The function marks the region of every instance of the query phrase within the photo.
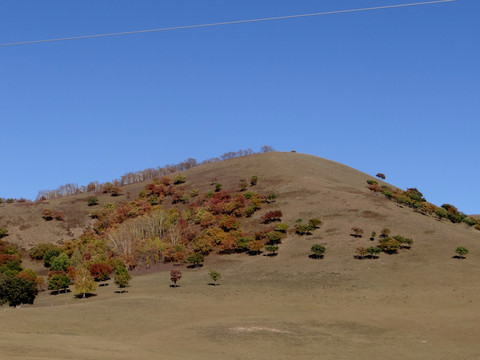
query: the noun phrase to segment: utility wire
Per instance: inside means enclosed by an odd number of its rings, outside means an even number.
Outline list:
[[[119,36],[146,33],[166,31],[191,29],[229,25],[250,23],[289,19],[311,17],[323,15],[327,15],[349,13],[398,8],[445,3],[454,2],[458,0],[435,0],[437,1],[432,1],[409,3],[393,5],[373,7],[352,9],[341,10],[304,14],[252,19],[203,24],[181,26],[152,29],[123,32],[100,34],[89,35],[70,37],[28,41],[6,43],[0,44],[0,47],[36,44],[43,43],[95,38]]]

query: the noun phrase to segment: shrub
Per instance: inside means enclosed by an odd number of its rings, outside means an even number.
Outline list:
[[[193,267],[197,267],[201,265],[204,261],[204,255],[200,253],[192,253],[192,254],[188,256],[186,260],[188,263],[193,265]]]
[[[373,192],[381,192],[384,190],[377,184],[370,184],[368,187],[369,190]]]
[[[173,180],[174,185],[181,184],[186,182],[186,176],[182,174],[179,174],[175,176],[174,181]]]
[[[317,229],[321,226],[322,222],[323,221],[317,218],[311,218],[313,219],[309,219],[308,224],[310,226],[314,229]]]
[[[366,250],[369,255],[370,258],[378,258],[379,253],[380,255],[381,249],[378,247],[368,247]]]
[[[282,239],[284,236],[284,234],[278,231],[271,231],[267,233],[266,236],[268,240],[268,244],[272,245],[279,244],[280,244]]]
[[[435,209],[435,213],[438,217],[440,219],[446,218],[448,216],[448,212],[445,208],[441,207]]]
[[[257,255],[261,253],[263,251],[261,251],[264,246],[263,242],[260,240],[252,240],[254,241],[250,241],[247,246],[248,246],[248,253],[251,255]]]
[[[45,221],[49,221],[53,220],[53,214],[52,210],[48,209],[43,209],[42,212],[42,217]]]
[[[477,222],[473,219],[468,217],[464,219],[463,222],[467,224],[469,226],[473,226],[477,224]]]
[[[281,217],[283,216],[282,211],[278,210],[273,210],[275,211],[270,211],[265,214],[261,217],[263,223],[267,224],[271,222],[280,221],[281,221]]]
[[[67,291],[66,290],[69,286],[71,284],[71,280],[69,276],[65,274],[54,274],[49,278],[48,283],[48,289],[50,290],[59,291],[63,289],[65,293]]]
[[[124,264],[118,264],[115,268],[115,274],[114,281],[116,285],[120,288],[124,288],[128,286],[131,279],[131,276],[128,270]]]
[[[404,248],[409,248],[412,246],[413,242],[414,241],[410,238],[406,238],[402,236],[398,235],[394,236],[393,235],[393,239],[397,240],[402,246]]]
[[[386,189],[382,191],[382,194],[389,199],[391,199],[393,197],[393,193],[389,190],[386,190]]]
[[[38,293],[37,287],[35,283],[29,280],[22,277],[9,277],[0,275],[0,305],[7,303],[11,306],[15,307],[22,304],[33,304],[35,298]]]
[[[182,278],[182,274],[181,271],[177,270],[171,270],[170,274],[170,278],[173,283],[173,286],[171,287],[177,287],[177,282]]]
[[[251,177],[250,180],[250,185],[253,186],[257,184],[258,182],[258,176],[255,175]]]
[[[469,251],[466,247],[460,246],[456,248],[455,251],[458,255],[458,258],[464,259],[467,254],[469,253]]]
[[[406,196],[410,199],[416,202],[419,202],[426,201],[423,197],[423,195],[418,189],[414,188],[408,188],[405,193]]]
[[[323,258],[326,248],[323,246],[319,244],[313,244],[311,248],[311,253],[312,251],[313,255],[312,257],[317,258]]]
[[[378,182],[374,180],[367,180],[367,184],[369,185],[378,184]]]
[[[215,282],[212,284],[216,285],[216,282],[221,279],[221,274],[217,271],[212,269],[212,270],[209,271],[209,275],[213,282]]]
[[[90,273],[90,274],[95,280],[99,282],[106,281],[110,279],[110,275],[112,271],[112,267],[106,264],[102,263],[93,263],[95,264],[91,264],[89,269]]]
[[[363,237],[362,236],[364,232],[364,230],[358,227],[352,227],[351,229],[353,233],[352,236],[357,237],[355,238],[359,237]]]
[[[312,226],[303,224],[298,224],[298,222],[295,226],[295,233],[301,236],[306,235],[311,235],[311,233],[313,230]]]
[[[53,249],[57,249],[60,254],[60,249],[56,246],[52,244],[46,243],[41,243],[36,245],[29,250],[29,256],[33,259],[37,260],[41,260],[45,258],[44,257],[47,251]]]
[[[379,241],[379,245],[378,247],[384,252],[388,254],[397,254],[399,249],[401,248],[401,246],[400,242],[392,238],[385,238]]]
[[[376,232],[374,231],[372,231],[370,236],[370,240],[372,240],[373,241],[376,235]]]
[[[252,237],[248,236],[243,236],[236,239],[235,238],[236,247],[237,251],[241,251],[240,252],[244,251],[248,251],[249,247],[249,243],[254,240]]]
[[[69,264],[69,259],[68,255],[64,252],[55,257],[51,263],[50,269],[52,270],[61,271],[66,271],[67,267],[71,264]]]
[[[269,256],[274,256],[279,249],[279,246],[275,245],[266,245],[265,248],[266,251],[270,252]]]
[[[89,199],[88,197],[87,203],[88,201],[88,206],[95,206],[99,204],[99,202],[98,198],[94,197],[90,197]]]
[[[215,192],[219,192],[222,188],[222,184],[218,183],[216,183],[215,186]]]
[[[45,267],[50,268],[55,258],[60,255],[61,252],[59,248],[55,247],[47,250],[43,258]]]
[[[274,230],[279,232],[286,233],[289,227],[287,224],[281,223],[279,223],[275,225]]]
[[[8,230],[5,228],[0,228],[0,239],[5,237],[8,236]]]
[[[356,258],[359,259],[364,259],[366,257],[367,253],[367,251],[365,247],[357,247],[356,250]]]
[[[267,199],[266,197],[268,203],[272,203],[276,201],[277,197],[277,194],[275,193],[271,193],[267,195]]]
[[[243,192],[244,191],[247,189],[248,185],[247,180],[245,179],[240,179],[239,186],[239,191]]]
[[[389,235],[391,231],[387,228],[383,228],[381,231],[380,236],[378,237],[383,238],[387,238]]]

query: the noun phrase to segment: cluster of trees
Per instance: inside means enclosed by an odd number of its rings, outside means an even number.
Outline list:
[[[71,268],[86,267],[97,281],[101,279],[93,271],[92,264],[103,264],[111,266],[107,273],[113,272],[115,261],[120,261],[129,269],[136,267],[147,267],[160,262],[187,263],[194,267],[202,266],[205,256],[214,251],[225,254],[235,252],[261,253],[264,247],[273,254],[278,250],[278,245],[288,229],[287,224],[277,224],[254,234],[248,234],[242,228],[243,221],[274,201],[273,193],[263,194],[251,191],[237,191],[229,190],[209,191],[202,194],[196,189],[189,189],[182,186],[187,180],[183,174],[173,177],[163,176],[147,184],[135,200],[123,203],[108,203],[92,211],[91,216],[96,220],[92,230],[86,231],[79,239],[66,241],[54,256],[59,256],[62,252],[68,255]],[[281,212],[276,211],[270,220],[280,221]],[[65,273],[52,275],[69,276],[69,269],[60,269]],[[252,176],[250,186],[258,181],[258,176]],[[70,275],[70,280],[74,282],[74,278]],[[51,285],[52,291],[56,285]]]
[[[405,191],[398,189],[394,189],[386,185],[380,186],[376,180],[367,180],[368,188],[375,193],[381,193],[387,198],[396,202],[402,205],[408,206],[425,215],[437,216],[438,220],[447,219],[454,223],[464,223],[469,226],[473,226],[478,230],[480,230],[480,220],[476,220],[459,211],[456,207],[450,204],[444,204],[440,207],[428,202],[423,196],[423,195],[417,188],[409,188]]]
[[[320,219],[316,218],[309,219],[307,223],[303,223],[303,219],[298,218],[295,222],[296,223],[295,228],[295,233],[301,236],[306,235],[310,235],[314,232],[313,231],[317,229],[321,226],[322,222]]]
[[[364,247],[356,247],[356,255],[353,256],[358,259],[363,259],[368,258],[373,259],[378,258],[378,255],[382,252],[389,254],[396,254],[402,249],[410,249],[413,244],[413,239],[405,237],[400,235],[390,236],[391,231],[387,228],[383,228],[380,233],[378,240],[378,244],[376,246]],[[353,232],[351,235],[357,238],[362,237],[364,233],[363,229],[355,226],[351,228]],[[376,232],[372,231],[370,238],[371,241],[374,241],[376,236]]]
[[[80,186],[74,183],[69,183],[52,190],[40,190],[37,195],[36,201],[45,200],[91,192],[103,192],[112,186],[117,190],[121,186],[147,181],[151,181],[156,178],[169,175],[175,172],[183,171],[201,165],[254,154],[251,148],[234,152],[227,152],[218,157],[208,159],[199,163],[195,158],[189,158],[177,164],[167,165],[163,167],[149,168],[139,171],[126,173],[118,179],[105,183],[100,183],[94,180],[87,185]],[[265,145],[260,148],[260,153],[274,151],[273,147]],[[14,202],[19,201],[14,199],[0,199],[0,202]],[[115,196],[116,192],[111,193]]]
[[[29,250],[30,257],[35,260],[42,260],[45,267],[49,269],[47,285],[49,290],[55,293],[62,292],[66,293],[70,285],[75,285],[74,293],[82,297],[95,291],[97,283],[109,280],[112,273],[115,272],[115,283],[122,288],[128,286],[130,276],[124,263],[113,257],[109,257],[101,251],[95,251],[93,257],[91,250],[103,247],[98,242],[95,244],[89,241],[93,240],[85,236],[80,239],[84,245],[84,252],[80,252],[78,248],[73,248],[71,243],[67,243],[61,246],[45,243],[38,244]]]
[[[20,249],[16,246],[0,239],[0,305],[7,303],[11,306],[18,306],[22,304],[33,304],[35,298],[38,293],[38,287],[43,284],[43,278],[38,277],[36,273],[30,269],[24,269],[22,266],[22,258]]]

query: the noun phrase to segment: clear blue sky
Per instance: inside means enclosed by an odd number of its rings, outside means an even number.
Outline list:
[[[127,172],[179,162],[189,157],[199,160],[246,148],[257,150],[264,144],[272,145],[276,150],[308,153],[343,163],[370,174],[385,172],[388,181],[402,188],[417,187],[428,200],[438,205],[450,202],[466,213],[480,213],[479,191],[480,72],[480,0],[460,0],[455,3],[229,26],[22,46],[0,47],[0,111],[2,168],[0,180],[0,197],[35,198],[39,189],[52,189],[66,183],[87,184],[90,180],[109,181]],[[112,1],[17,0],[0,2],[0,43],[136,30],[406,3],[412,1],[386,0],[252,0]]]

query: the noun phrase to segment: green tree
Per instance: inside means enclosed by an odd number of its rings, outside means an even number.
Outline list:
[[[456,248],[455,251],[458,255],[459,258],[464,259],[465,257],[469,252],[469,251],[466,247],[460,246]]]
[[[179,175],[176,175],[174,179],[174,183],[175,185],[185,183],[186,181],[186,176],[182,174],[177,174]]]
[[[265,248],[266,251],[270,252],[269,256],[275,256],[278,250],[279,250],[279,246],[275,245],[266,245]]]
[[[83,267],[77,269],[75,277],[75,284],[74,293],[78,295],[82,295],[83,298],[85,298],[87,294],[93,293],[96,289],[97,285],[93,278],[90,274],[89,270]]]
[[[67,291],[66,290],[69,286],[71,284],[71,280],[69,276],[65,274],[53,274],[48,281],[48,289],[51,290],[55,291],[59,291],[63,289],[65,293]]]
[[[60,255],[61,252],[60,249],[56,248],[52,248],[48,250],[47,250],[43,258],[45,267],[50,268],[55,258]]]
[[[274,230],[279,232],[286,233],[289,227],[287,224],[283,223],[278,223],[277,225],[276,223]]]
[[[124,264],[117,264],[116,268],[115,269],[115,274],[114,281],[117,286],[122,289],[128,286],[131,279],[131,276],[128,270]]]
[[[325,254],[326,248],[323,246],[319,244],[313,244],[311,248],[311,252],[313,253],[312,257],[315,258],[323,258],[324,254]]]
[[[8,230],[5,228],[0,228],[0,239],[5,237],[8,236]]]
[[[64,252],[55,257],[51,263],[50,269],[52,270],[61,271],[66,271],[67,267],[70,266],[69,258],[67,254]]]
[[[33,304],[35,298],[38,293],[37,287],[35,283],[29,280],[22,277],[8,277],[4,275],[0,274],[0,304],[7,303],[11,306],[15,307],[24,304]]]
[[[370,258],[378,258],[378,256],[381,252],[381,249],[378,247],[371,246],[373,247],[368,247],[366,250],[369,255]]]
[[[196,252],[193,253],[187,257],[187,262],[196,268],[202,264],[204,260],[204,255],[200,253]]]
[[[88,206],[95,206],[99,204],[99,202],[98,198],[94,197],[90,197],[89,199],[88,197]]]
[[[209,275],[213,282],[214,282],[213,285],[216,286],[216,282],[221,279],[221,274],[217,271],[212,269],[212,270],[209,271]]]

